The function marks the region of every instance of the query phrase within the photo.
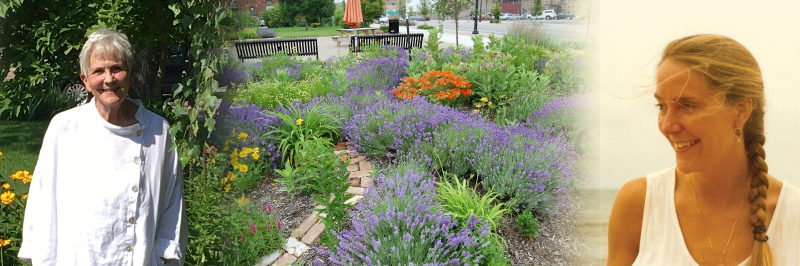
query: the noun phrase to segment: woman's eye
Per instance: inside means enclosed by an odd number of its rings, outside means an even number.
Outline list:
[[[682,106],[683,108],[688,110],[693,108],[696,107],[692,104],[684,103],[686,104],[682,104]]]
[[[663,104],[655,104],[655,107],[660,111],[664,110],[667,107]]]

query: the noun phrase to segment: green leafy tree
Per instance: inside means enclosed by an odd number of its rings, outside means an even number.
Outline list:
[[[540,0],[534,0],[534,6],[531,12],[531,13],[533,16],[537,16],[541,15],[543,10],[542,1]]]
[[[283,12],[283,6],[280,4],[276,4],[271,8],[266,10],[261,14],[266,26],[270,28],[291,27],[297,24],[297,22],[294,16],[290,16],[287,12]]]
[[[495,0],[495,5],[493,9],[492,10],[493,19],[499,19],[500,16],[502,12],[502,9],[501,9],[497,0]]]
[[[430,13],[431,15],[431,5],[430,0],[420,0],[420,2],[418,5],[419,14],[421,15],[425,18],[427,18]]]
[[[384,13],[385,1],[381,0],[361,0],[361,6],[363,21],[361,24],[362,27],[366,27],[370,25],[373,21],[381,17]]]
[[[470,7],[473,2],[469,0],[438,0],[435,5],[436,10],[441,14],[455,18],[456,32],[456,44],[458,47],[458,19],[459,15],[462,11],[466,10]]]
[[[335,10],[335,6],[332,1],[328,0],[283,0],[281,3],[281,11],[286,12],[286,15],[293,17],[299,17],[306,23],[306,30],[308,30],[308,26],[311,21],[321,21],[321,17],[329,17],[333,15]]]
[[[406,16],[406,10],[407,12],[406,6],[407,0],[398,0],[397,6],[398,8],[398,14],[401,18],[405,18]]]

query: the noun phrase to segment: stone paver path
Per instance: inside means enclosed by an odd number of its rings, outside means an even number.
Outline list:
[[[313,211],[298,227],[294,229],[281,250],[272,253],[263,257],[257,266],[283,266],[290,265],[303,255],[325,230],[325,227],[320,220],[320,216],[325,217],[324,214],[319,214]],[[346,202],[356,205],[358,201],[364,198],[363,194],[371,185],[373,181],[372,170],[372,166],[370,162],[365,160],[365,157],[353,150],[352,143],[346,142],[335,145],[335,149],[334,153],[342,158],[350,158],[350,163],[346,167],[347,171],[350,172],[350,177],[351,187],[347,190],[346,194],[354,194],[357,195]]]

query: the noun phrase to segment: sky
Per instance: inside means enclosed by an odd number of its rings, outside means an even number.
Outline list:
[[[604,1],[593,2],[589,34],[593,49],[590,84],[593,90],[589,93],[592,146],[591,188],[617,189],[629,180],[675,165],[674,153],[667,141],[657,128],[657,112],[653,98],[655,68],[662,49],[672,40],[693,34],[710,33],[729,36],[741,43],[753,54],[760,65],[764,81],[767,104],[765,122],[766,141],[765,150],[770,174],[795,186],[800,186],[800,173],[796,167],[800,161],[800,60],[800,29],[796,16],[800,6],[799,1],[780,1],[768,4],[752,1],[690,1],[686,0],[660,1]]]

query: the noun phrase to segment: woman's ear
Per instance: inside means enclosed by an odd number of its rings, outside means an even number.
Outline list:
[[[748,121],[750,115],[753,109],[753,100],[751,99],[746,99],[741,101],[740,101],[736,104],[737,112],[737,116],[736,118],[739,123],[738,124],[743,126],[746,121]]]

